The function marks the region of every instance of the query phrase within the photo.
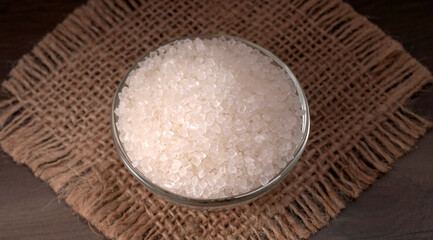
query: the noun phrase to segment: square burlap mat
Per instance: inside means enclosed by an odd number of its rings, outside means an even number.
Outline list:
[[[152,238],[289,239],[305,238],[324,226],[342,210],[346,199],[355,198],[389,168],[393,161],[407,152],[432,124],[404,108],[405,102],[417,91],[432,80],[431,74],[415,60],[396,42],[346,4],[338,0],[254,1],[172,1],[168,0],[154,1],[91,0],[88,4],[76,10],[21,59],[3,85],[14,97],[1,103],[0,130],[1,147],[17,162],[28,165],[38,177],[44,180],[75,210],[109,238],[130,239]],[[147,51],[166,41],[187,35],[201,33],[219,33],[237,36],[253,41],[274,53],[291,68],[304,88],[310,104],[312,121],[311,135],[306,151],[294,170],[275,190],[246,206],[224,211],[207,212],[187,209],[168,204],[152,194],[137,182],[123,165],[113,147],[109,125],[111,101],[117,85],[130,66]]]

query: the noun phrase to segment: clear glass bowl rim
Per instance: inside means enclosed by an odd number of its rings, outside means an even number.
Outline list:
[[[167,201],[175,204],[192,208],[212,210],[213,209],[230,208],[238,206],[252,201],[263,195],[272,189],[288,175],[299,160],[305,148],[308,138],[310,130],[310,114],[307,100],[303,91],[297,79],[290,69],[277,57],[269,51],[258,45],[244,39],[232,36],[219,34],[202,34],[198,35],[192,35],[176,39],[172,41],[163,44],[155,48],[148,52],[136,62],[129,70],[123,78],[117,89],[112,103],[111,116],[111,130],[115,148],[128,170],[138,181],[149,189],[153,193],[158,195]],[[238,41],[258,50],[263,54],[273,59],[275,63],[284,69],[290,77],[295,86],[301,103],[301,107],[305,112],[302,117],[302,128],[303,136],[294,153],[294,157],[285,168],[280,171],[276,176],[265,185],[245,193],[238,195],[224,198],[212,199],[199,199],[187,197],[173,193],[155,184],[149,179],[144,176],[138,169],[133,166],[119,138],[118,131],[116,125],[116,117],[114,111],[119,103],[119,94],[125,85],[130,72],[137,68],[139,63],[145,59],[154,51],[160,47],[174,43],[175,41],[187,39],[194,39],[198,37],[204,39],[217,38],[221,37]]]

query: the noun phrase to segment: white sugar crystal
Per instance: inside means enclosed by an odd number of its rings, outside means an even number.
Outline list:
[[[255,136],[254,140],[259,144],[260,144],[265,140],[265,136],[261,135],[256,135],[258,136]]]
[[[165,182],[164,186],[167,188],[172,188],[176,185],[174,184],[176,183],[168,181],[166,182]]]
[[[199,124],[192,124],[188,127],[190,127],[190,129],[194,130],[198,130],[199,128]]]
[[[216,182],[216,183],[215,187],[219,189],[224,188],[222,187],[226,186],[226,184],[225,180],[222,178],[218,178]]]
[[[217,134],[221,133],[221,128],[218,124],[214,124],[212,127],[212,131],[215,131],[213,132]]]
[[[234,149],[230,149],[227,153],[230,159],[231,157],[231,159],[234,158],[237,154],[237,153]]]
[[[175,174],[176,173],[178,172],[181,165],[181,162],[178,160],[173,160],[172,166],[172,170]]]
[[[242,103],[239,105],[238,106],[237,111],[240,113],[244,113],[246,110],[246,105]]]
[[[259,180],[260,184],[265,185],[270,181],[264,176],[262,176],[262,178],[261,176]]]
[[[162,154],[160,158],[161,161],[164,162],[168,160],[167,156],[165,155],[167,154]]]
[[[191,160],[191,161],[195,166],[199,166],[201,163],[202,159],[200,158],[193,157]]]
[[[181,177],[185,177],[187,173],[187,169],[183,167],[182,167],[179,172],[179,176]]]
[[[244,160],[247,166],[248,165],[253,165],[254,163],[254,159],[248,156],[244,158]]]
[[[232,160],[230,161],[229,162],[227,166],[227,170],[230,174],[235,175],[233,174],[237,173],[237,168]]]
[[[205,175],[205,173],[203,169],[201,168],[199,169],[197,174],[199,178],[203,178]]]
[[[293,159],[293,152],[299,144],[302,138],[301,125],[305,111],[301,109],[300,102],[293,83],[287,73],[258,51],[238,41],[219,38],[202,40],[197,38],[193,40],[181,40],[150,53],[149,57],[138,63],[138,68],[131,72],[126,81],[126,85],[119,94],[119,106],[114,110],[118,118],[117,126],[122,143],[134,166],[156,184],[170,191],[189,197],[205,199],[237,195],[267,184],[272,179]]]

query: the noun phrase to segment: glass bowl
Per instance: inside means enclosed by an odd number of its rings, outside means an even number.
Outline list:
[[[207,34],[205,35],[197,35],[180,38],[162,45],[154,49],[138,60],[127,73],[118,87],[113,100],[111,114],[111,128],[114,145],[117,151],[125,165],[134,177],[151,191],[167,201],[175,204],[192,208],[210,210],[236,207],[254,200],[268,192],[284,179],[291,171],[300,158],[306,145],[310,129],[310,115],[307,100],[301,86],[292,72],[284,63],[273,54],[267,50],[253,43],[243,39],[231,36],[215,34]],[[147,58],[149,54],[160,47],[171,44],[177,40],[188,39],[194,39],[198,37],[202,39],[207,39],[221,37],[241,42],[253,48],[258,50],[263,54],[273,59],[274,64],[278,65],[284,69],[290,77],[296,88],[302,108],[305,112],[302,116],[302,129],[303,136],[301,141],[295,149],[292,160],[272,179],[265,185],[239,195],[224,198],[212,199],[198,199],[187,197],[173,193],[155,184],[143,174],[140,170],[133,166],[132,162],[129,158],[120,139],[116,125],[117,117],[114,112],[119,103],[119,94],[124,86],[127,78],[132,70],[138,68],[138,63]]]

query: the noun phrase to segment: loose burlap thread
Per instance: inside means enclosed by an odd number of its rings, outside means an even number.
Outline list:
[[[295,239],[306,238],[323,227],[343,209],[346,200],[355,198],[379,176],[389,170],[393,161],[407,152],[432,124],[405,108],[404,104],[413,94],[432,81],[430,72],[414,59],[396,42],[346,4],[338,0],[250,1],[174,1],[92,0],[71,14],[19,61],[3,85],[12,95],[11,99],[1,102],[0,131],[1,146],[16,162],[26,164],[77,212],[109,238],[130,239],[154,238],[193,239]],[[202,33],[219,33],[237,36],[253,41],[274,53],[291,68],[304,88],[310,104],[312,125],[310,138],[304,154],[292,173],[275,189],[263,197],[245,206],[223,211],[206,211],[192,210],[167,203],[155,196],[137,182],[123,165],[113,146],[109,125],[111,102],[117,86],[126,72],[139,57],[162,43],[182,36]]]

